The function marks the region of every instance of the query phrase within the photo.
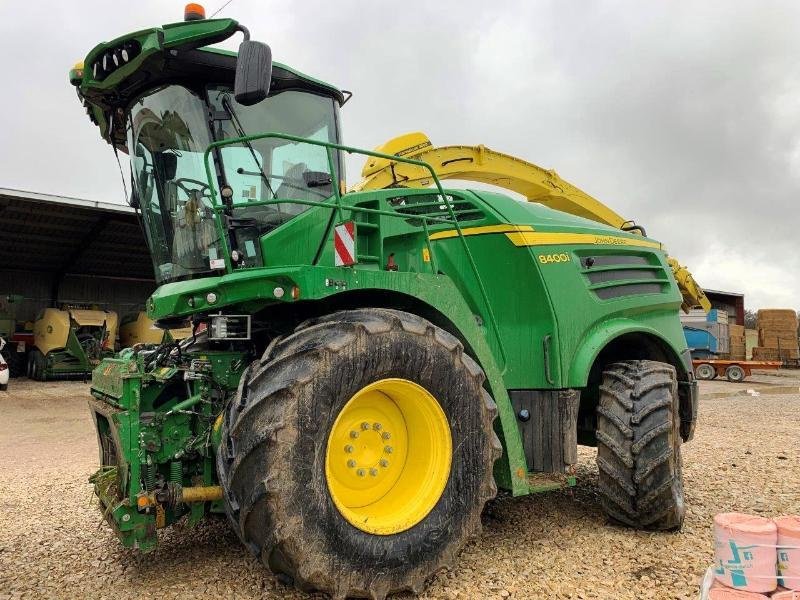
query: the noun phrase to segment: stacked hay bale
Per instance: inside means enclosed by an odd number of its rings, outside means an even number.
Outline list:
[[[745,328],[746,327],[734,324],[729,324],[729,334],[730,338],[729,353],[730,360],[746,360],[746,345]]]
[[[753,349],[753,360],[769,360],[794,361],[800,358],[800,349],[798,345],[798,324],[797,315],[793,309],[762,309],[757,312],[757,321],[759,336],[759,346]]]

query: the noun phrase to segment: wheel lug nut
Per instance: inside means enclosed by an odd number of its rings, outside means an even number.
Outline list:
[[[344,449],[346,453],[352,453],[354,450],[353,446],[351,445],[346,445]]]
[[[388,460],[384,459],[381,459],[379,464],[380,464],[381,467],[385,468],[389,466],[389,464]]]
[[[383,432],[382,437],[384,440],[388,440],[391,438],[391,434],[388,432]]]
[[[362,422],[361,427],[362,430],[367,430],[370,428],[369,423],[365,422]]]
[[[359,469],[357,470],[357,474],[360,478],[361,477],[365,476],[365,470],[363,469]]]
[[[388,454],[391,454],[393,450],[393,448],[392,447],[387,445],[387,446],[384,447],[384,452]]]
[[[359,434],[357,431],[351,431],[350,433],[350,437],[354,439],[357,438],[358,438]]]
[[[380,431],[382,427],[383,426],[379,423],[377,422],[373,424],[373,429],[376,431]]]
[[[370,471],[370,475],[373,476],[377,476],[378,474],[378,470],[374,468],[371,468]]]
[[[356,461],[352,459],[351,459],[347,461],[347,466],[350,468],[354,468],[356,465]]]

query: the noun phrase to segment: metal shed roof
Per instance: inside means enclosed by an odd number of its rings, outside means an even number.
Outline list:
[[[84,275],[153,282],[153,269],[146,243],[135,212],[128,206],[4,188],[0,188],[0,269],[54,274],[61,277],[68,275]]]

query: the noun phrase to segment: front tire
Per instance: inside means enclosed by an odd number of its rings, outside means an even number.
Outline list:
[[[597,463],[599,471],[599,491],[604,509],[612,519],[638,529],[668,530],[681,529],[685,513],[682,476],[680,425],[676,375],[675,368],[668,364],[649,360],[633,360],[610,364],[604,372],[597,411],[598,419],[597,437],[598,445]]]
[[[695,375],[698,380],[713,380],[716,376],[716,370],[711,364],[707,363],[700,363],[695,369]]]
[[[456,338],[415,315],[387,309],[346,310],[301,324],[293,334],[276,342],[244,373],[238,395],[226,411],[217,462],[229,517],[244,544],[274,572],[290,577],[301,589],[324,591],[337,598],[352,596],[380,598],[402,590],[420,591],[425,579],[453,559],[469,537],[480,531],[480,514],[486,501],[497,493],[491,469],[502,448],[492,426],[497,408],[483,387],[485,376]],[[429,454],[437,455],[402,484],[414,460],[426,460]],[[370,488],[372,481],[388,483],[385,496]],[[397,483],[389,485],[397,461]],[[426,450],[412,458],[415,447],[422,445]]]

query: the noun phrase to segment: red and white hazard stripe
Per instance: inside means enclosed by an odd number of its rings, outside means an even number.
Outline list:
[[[355,244],[354,233],[355,235],[355,225],[353,221],[347,221],[336,226],[334,230],[334,244],[335,266],[348,266],[356,263]]]

